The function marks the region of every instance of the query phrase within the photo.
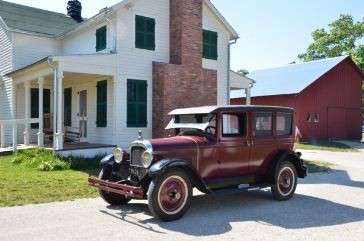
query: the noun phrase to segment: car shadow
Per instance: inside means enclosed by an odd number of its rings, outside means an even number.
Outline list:
[[[203,195],[195,196],[192,200],[190,208],[184,217],[178,220],[171,222],[162,222],[150,215],[147,204],[135,204],[131,203],[125,206],[111,207],[122,212],[112,215],[124,221],[126,216],[131,213],[144,213],[151,217],[143,220],[131,219],[128,218],[128,222],[147,229],[151,231],[158,232],[151,227],[157,225],[163,229],[182,233],[195,236],[206,236],[222,234],[229,232],[232,228],[231,223],[236,222],[257,222],[265,225],[276,226],[288,229],[300,229],[314,227],[330,226],[362,221],[364,220],[364,210],[359,208],[348,206],[323,199],[300,194],[295,194],[291,200],[284,202],[273,201],[270,191],[261,190],[225,196],[219,196]]]

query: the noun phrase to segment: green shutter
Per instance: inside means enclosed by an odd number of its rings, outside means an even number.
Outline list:
[[[31,118],[39,118],[39,89],[32,88],[31,91]],[[50,113],[50,90],[48,89],[44,89],[43,92],[43,113]],[[32,129],[39,129],[39,125],[38,123],[34,123],[30,125]]]
[[[67,126],[72,126],[72,88],[66,88],[64,91],[64,125]]]
[[[136,15],[135,22],[135,47],[137,48],[151,50],[155,50],[155,23],[156,25],[155,19]]]
[[[217,60],[218,56],[217,54],[218,50],[217,45],[218,47],[218,36],[217,32],[210,31],[206,30],[203,30],[203,58],[208,59]]]
[[[133,80],[129,79],[127,82],[127,127],[147,127],[147,81],[141,80]]]
[[[107,127],[107,80],[105,80],[97,83],[97,103],[96,126],[99,127]]]
[[[105,26],[102,27],[96,30],[96,50],[97,52],[102,50],[106,49],[107,31],[107,27]]]

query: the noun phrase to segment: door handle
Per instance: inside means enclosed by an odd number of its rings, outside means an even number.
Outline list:
[[[247,139],[246,143],[249,148],[251,146],[251,142],[248,140]]]

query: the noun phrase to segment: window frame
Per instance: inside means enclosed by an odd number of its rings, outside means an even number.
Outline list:
[[[244,138],[248,136],[248,127],[247,129],[248,113],[246,112],[224,112],[226,113],[221,113],[220,117],[221,121],[221,136],[224,138],[230,138],[234,137],[239,138]],[[238,118],[238,133],[231,133],[225,134],[224,131],[224,115],[237,116]]]
[[[251,122],[252,128],[252,137],[257,138],[273,137],[274,133],[274,116],[273,112],[267,111],[253,111],[252,114],[252,124]],[[258,114],[270,114],[271,119],[270,124],[271,128],[270,129],[270,133],[269,135],[261,134],[257,135],[256,132],[256,131],[260,131],[256,129],[256,115]],[[263,118],[266,118],[266,116],[263,116]],[[269,131],[267,130],[262,130],[265,131]]]
[[[134,44],[136,49],[142,49],[151,51],[155,51],[156,49],[156,19],[151,17],[148,17],[140,15],[135,15],[135,19],[134,21],[135,25],[134,29],[135,33],[135,42]],[[148,31],[147,28],[148,23],[149,24],[153,24],[153,33]],[[143,30],[138,29],[138,21],[143,21]],[[143,37],[143,44],[138,43],[138,35],[142,35]],[[152,42],[152,46],[147,45],[148,41],[148,36],[153,40]]]
[[[275,135],[278,137],[282,137],[289,136],[293,135],[294,131],[293,133],[293,127],[294,115],[292,113],[282,112],[277,112],[275,116]],[[279,134],[278,125],[278,117],[281,115],[287,115],[291,117],[291,121],[290,132],[287,134]]]
[[[203,47],[202,51],[203,53],[202,54],[204,59],[215,60],[219,59],[218,58],[218,32],[203,29],[202,38],[202,47]],[[212,40],[217,39],[214,41]],[[208,39],[205,38],[207,37]]]
[[[108,87],[107,80],[101,80],[103,81],[98,81],[97,84],[96,89],[97,87],[96,96],[96,127],[99,128],[103,128],[107,127],[107,112],[108,114],[107,107]],[[104,96],[100,96],[102,90],[104,90],[105,91],[103,95]],[[99,100],[103,97],[105,99],[101,100]]]
[[[96,48],[95,46],[96,52],[99,52],[106,49],[107,45],[107,26],[105,25],[97,29],[96,30]]]

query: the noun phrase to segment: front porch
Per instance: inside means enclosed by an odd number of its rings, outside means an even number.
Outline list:
[[[94,149],[93,152],[104,149],[110,153],[108,149],[114,149],[116,141],[115,136],[114,94],[117,73],[114,54],[101,54],[99,55],[61,56],[49,57],[9,74],[13,80],[13,119],[32,120],[34,121],[17,125],[16,137],[13,143],[29,146],[36,145],[42,147],[51,148],[57,153],[61,155],[65,153],[72,155],[82,152],[88,153],[80,150]],[[79,133],[71,143],[67,143],[67,128],[72,128],[73,133]]]

